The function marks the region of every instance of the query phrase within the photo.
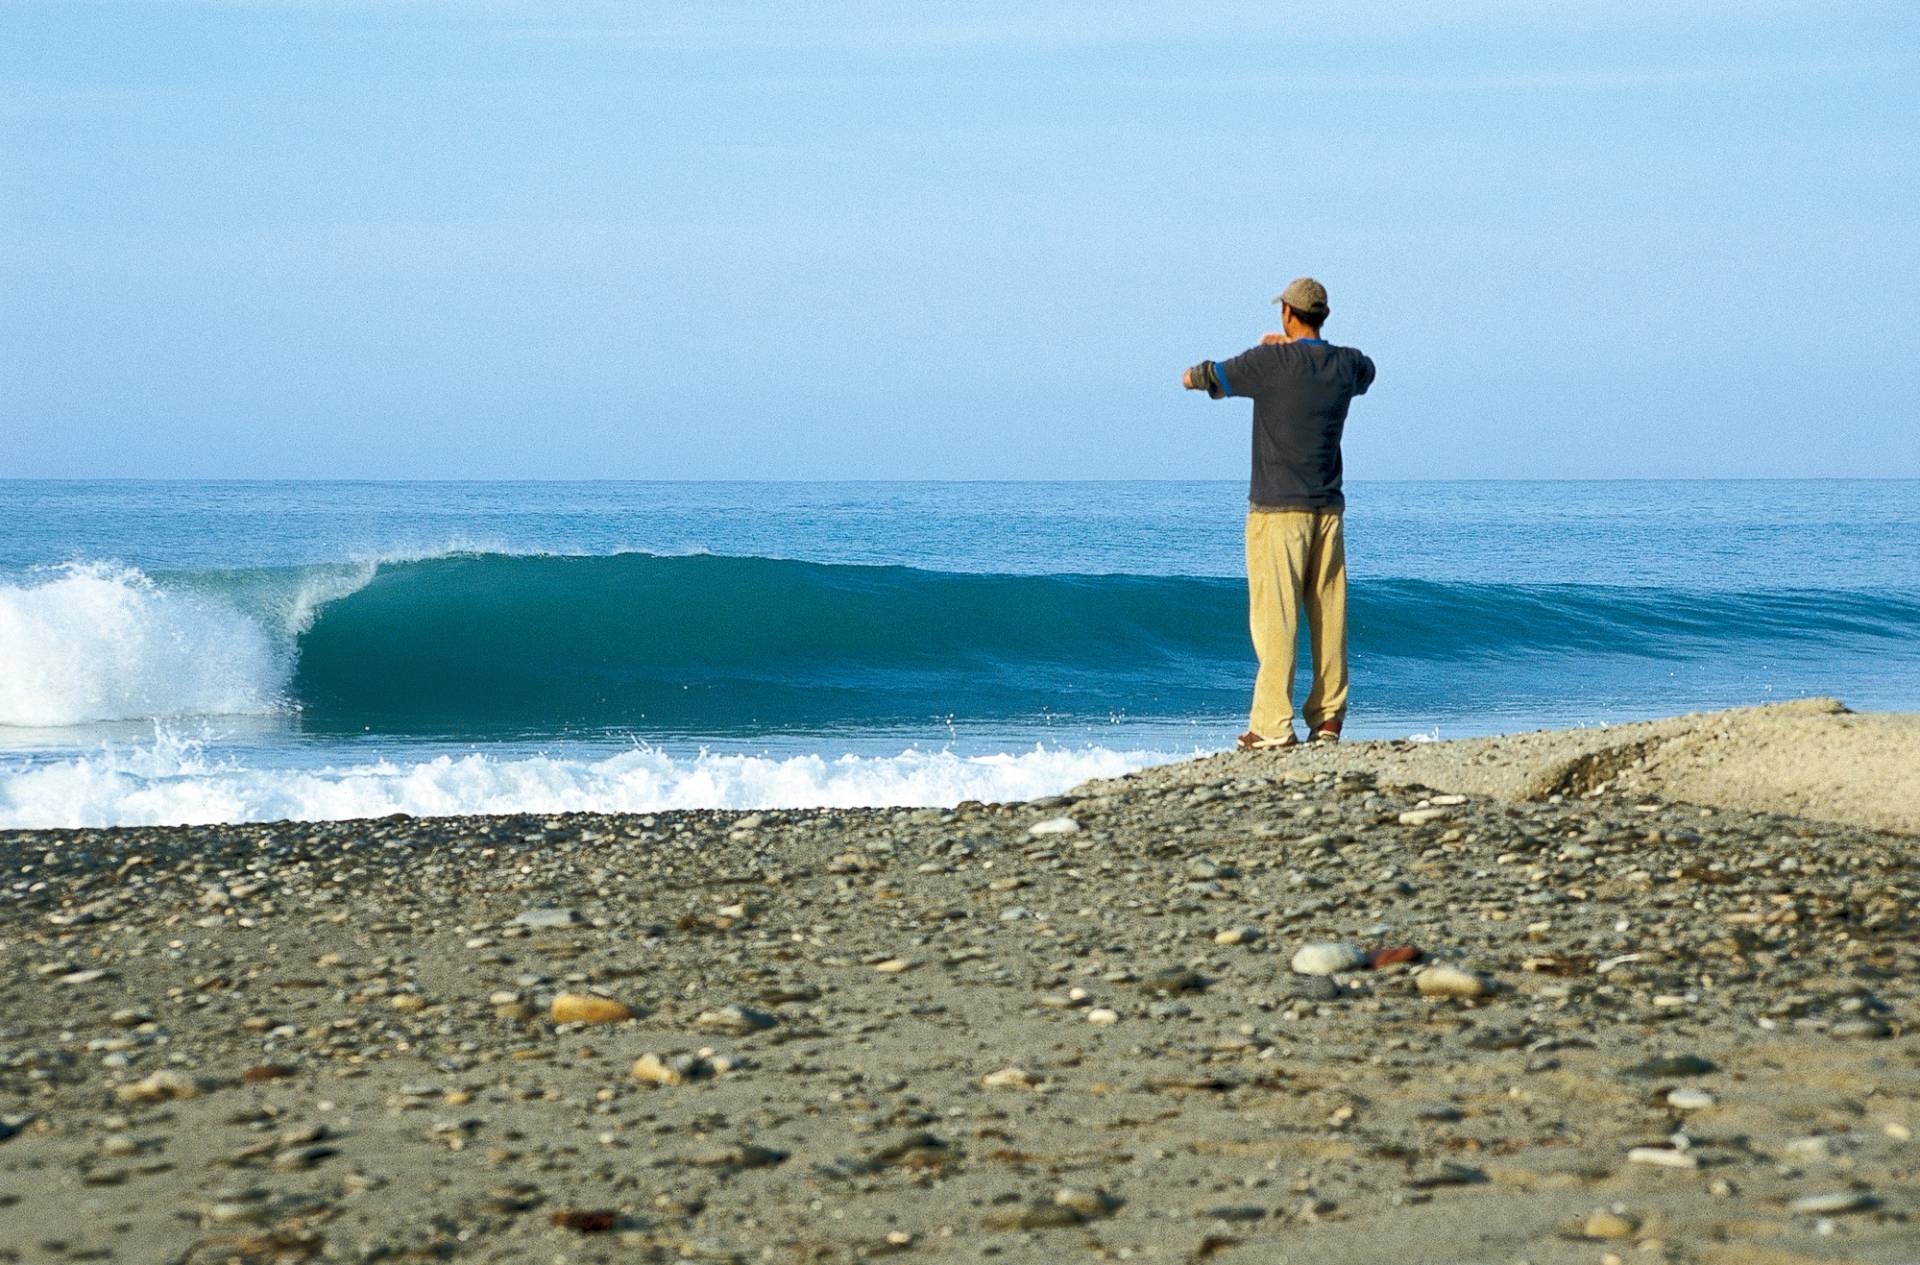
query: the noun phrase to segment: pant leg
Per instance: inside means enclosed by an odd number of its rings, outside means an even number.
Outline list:
[[[1292,687],[1296,666],[1300,588],[1307,557],[1313,515],[1299,512],[1257,512],[1248,514],[1246,534],[1250,627],[1253,644],[1259,663],[1249,727],[1263,737],[1280,737],[1292,731]]]
[[[1309,728],[1345,718],[1349,689],[1347,654],[1346,603],[1347,580],[1342,513],[1335,511],[1316,514],[1312,542],[1306,564],[1304,582],[1306,613],[1312,645],[1313,682],[1302,713]]]

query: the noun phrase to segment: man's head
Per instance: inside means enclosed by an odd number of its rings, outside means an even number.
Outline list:
[[[1322,284],[1310,277],[1302,277],[1294,280],[1273,301],[1282,307],[1283,328],[1288,335],[1294,337],[1318,337],[1321,329],[1330,312],[1327,291]]]

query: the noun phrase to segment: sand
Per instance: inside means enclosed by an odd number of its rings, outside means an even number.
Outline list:
[[[1046,801],[940,810],[533,816],[0,834],[0,1260],[228,1261],[1066,1261],[1702,1263],[1920,1260],[1920,1048],[1911,1034],[1920,965],[1912,718],[1853,716],[1816,702],[1565,734],[1224,755],[1085,786]],[[1352,962],[1403,945],[1418,961]]]
[[[1304,767],[1365,769],[1392,780],[1420,782],[1452,791],[1517,800],[1604,790],[1621,795],[1763,813],[1773,812],[1920,835],[1920,714],[1853,714],[1835,699],[1806,700],[1610,727],[1530,733],[1452,742],[1351,744],[1302,752]]]

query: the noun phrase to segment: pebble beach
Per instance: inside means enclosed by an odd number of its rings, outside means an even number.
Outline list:
[[[1043,800],[946,808],[427,818],[0,833],[0,1261],[1094,1261],[1786,1265],[1920,1261],[1920,941],[1920,723],[1814,702],[1619,727],[1448,743],[1381,742],[1210,757],[1091,783]]]

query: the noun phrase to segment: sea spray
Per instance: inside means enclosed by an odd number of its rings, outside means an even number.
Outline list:
[[[292,662],[291,643],[276,643],[269,629],[227,603],[179,589],[165,589],[134,569],[104,564],[75,564],[44,569],[0,586],[0,725],[20,727],[64,726],[88,722],[208,714],[261,714],[281,707]]]

